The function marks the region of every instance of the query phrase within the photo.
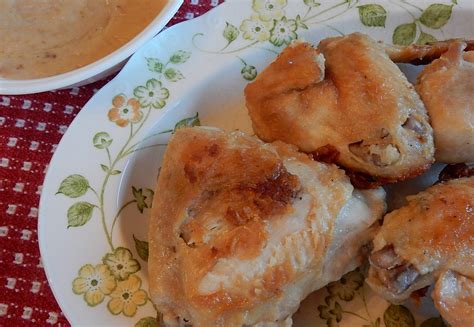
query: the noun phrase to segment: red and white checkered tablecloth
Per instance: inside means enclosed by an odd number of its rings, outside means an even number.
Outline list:
[[[41,262],[37,233],[38,207],[43,180],[54,150],[73,119],[95,92],[109,81],[110,78],[83,87],[23,96],[12,96],[0,95],[0,326],[45,326],[52,325],[65,326],[70,325],[60,309],[49,287]],[[224,1],[222,0],[185,0],[182,6],[167,26],[199,16]]]

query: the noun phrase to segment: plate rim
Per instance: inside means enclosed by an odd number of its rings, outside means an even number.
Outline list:
[[[38,244],[43,267],[49,286],[57,303],[65,317],[71,325],[76,325],[81,326],[80,322],[71,318],[78,316],[66,304],[62,299],[59,292],[59,286],[53,280],[51,276],[50,265],[46,254],[47,252],[45,239],[47,233],[45,229],[45,219],[46,214],[44,212],[48,195],[45,191],[49,188],[48,180],[51,180],[51,176],[55,174],[52,169],[56,163],[58,156],[65,144],[63,141],[70,132],[70,128],[80,123],[82,116],[86,115],[84,109],[90,106],[96,96],[100,92],[107,86],[120,79],[126,73],[125,69],[127,65],[133,65],[133,59],[139,56],[138,51],[148,45],[161,39],[164,29],[143,45],[135,52],[131,56],[128,61],[116,76],[108,82],[95,94],[87,101],[73,120],[59,142],[55,151],[52,156],[46,173],[43,181],[41,194],[38,209],[38,221],[37,225],[38,231]],[[196,18],[178,23],[166,29],[166,31],[172,31],[178,28],[182,28],[188,25],[193,25],[202,21],[212,14],[213,16],[213,11],[226,3],[226,1]],[[171,0],[181,4],[185,0]],[[169,112],[167,109],[159,119]]]
[[[42,255],[46,253],[44,238],[46,237],[46,231],[44,230],[45,218],[44,208],[47,196],[45,191],[48,187],[44,187],[41,195],[38,212],[38,240],[41,256],[41,258],[46,258]],[[69,317],[76,316],[75,314],[70,314],[69,310],[66,306],[66,301],[61,301],[56,288],[60,286],[54,284],[48,271],[48,263],[43,260],[43,264],[47,279],[54,296],[57,302],[65,316],[73,326],[81,323],[77,321],[71,321]],[[56,163],[58,155],[64,146],[63,140],[69,134],[69,128],[62,138],[56,150],[51,159],[49,167],[44,179],[43,185],[46,186],[48,179],[54,174],[51,169]],[[180,23],[173,26],[167,30],[171,30],[177,26],[189,28],[194,24],[198,24],[205,19],[214,14],[215,7],[202,15],[191,20]],[[69,127],[75,126],[81,122],[82,116],[86,114],[84,110],[81,110],[70,125]],[[104,86],[104,87],[119,79],[127,73],[123,69],[122,71]],[[162,32],[142,46],[143,49],[149,44],[161,39]],[[173,106],[170,106],[161,116],[156,119],[155,123],[164,117],[170,110]],[[96,95],[92,96],[84,106],[83,109],[87,108]],[[229,3],[237,1],[226,1],[215,8],[219,8]],[[132,56],[131,60],[139,55],[135,53]],[[379,0],[375,0],[372,2],[384,2]],[[133,64],[127,63],[125,67]],[[71,312],[74,311],[71,307]]]
[[[181,6],[184,0],[167,0],[167,2],[157,16],[140,32],[126,43],[100,59],[74,70],[65,72],[57,75],[34,79],[19,80],[0,78],[0,94],[9,95],[17,95],[32,94],[66,88],[85,82],[87,84],[109,75],[115,71],[130,57],[137,51],[144,46],[156,36],[174,16]]]

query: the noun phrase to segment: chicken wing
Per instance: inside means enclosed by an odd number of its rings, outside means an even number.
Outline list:
[[[365,191],[355,190],[342,170],[333,165],[315,162],[291,146],[281,143],[267,144],[238,132],[228,134],[218,129],[197,127],[179,129],[169,142],[160,173],[154,200],[149,231],[149,274],[151,297],[164,316],[165,324],[172,326],[187,322],[197,326],[238,326],[262,323],[266,326],[291,325],[291,316],[309,293],[340,277],[360,264],[364,247],[374,235],[379,224],[375,223],[385,211],[384,193],[382,189]]]
[[[434,140],[436,149],[435,156],[436,160],[446,163],[453,163],[474,162],[474,51],[466,52],[462,51],[467,47],[465,42],[460,41],[451,43],[447,52],[424,68],[417,80],[416,88],[427,108],[434,132]]]
[[[436,282],[432,296],[438,309],[445,319],[454,326],[471,326],[474,318],[474,177],[466,177],[437,184],[414,196],[409,196],[407,205],[386,215],[381,229],[374,239],[374,249],[369,258],[370,266],[367,282],[374,290],[393,303],[401,302],[407,299],[413,291],[423,288]]]
[[[316,157],[330,153],[335,162],[350,171],[367,175],[380,183],[395,182],[420,174],[428,168],[433,161],[434,148],[431,128],[425,108],[414,88],[385,52],[382,46],[365,35],[356,33],[341,37],[323,39],[316,49],[305,43],[299,41],[292,44],[251,83],[245,89],[246,103],[255,133],[266,142],[278,140],[295,145],[302,151],[314,153]]]

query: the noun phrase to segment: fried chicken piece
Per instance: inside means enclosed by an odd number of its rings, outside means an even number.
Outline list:
[[[464,164],[465,163],[462,163],[458,164],[453,164],[447,165],[443,168],[439,174],[438,179],[439,182],[447,181],[453,179],[465,177],[469,177],[474,176],[474,164],[470,165]]]
[[[309,293],[340,277],[360,264],[363,256],[362,250],[380,226],[376,222],[383,214],[385,207],[383,190],[358,191],[353,188],[344,172],[333,165],[315,162],[306,155],[296,151],[295,147],[281,143],[267,144],[238,132],[228,134],[218,129],[196,127],[179,129],[172,137],[165,154],[154,199],[149,230],[149,266],[150,294],[168,326],[176,326],[186,321],[194,326],[236,326],[260,324],[267,326],[291,325],[291,316]]]
[[[449,270],[439,277],[434,289],[432,296],[437,308],[440,312],[443,318],[453,326],[462,326],[471,327],[474,321],[474,279],[467,277],[455,272]]]
[[[416,88],[426,106],[434,132],[434,140],[436,149],[435,156],[436,160],[445,163],[455,163],[474,162],[474,51],[466,52],[462,51],[467,47],[465,42],[460,41],[451,43],[448,50],[441,57],[425,67],[418,78]]]
[[[435,287],[432,296],[436,306],[444,318],[454,326],[471,326],[474,318],[474,177],[466,177],[437,184],[416,195],[408,197],[407,205],[386,215],[382,227],[374,239],[374,249],[369,258],[370,266],[367,282],[374,290],[391,302],[399,303],[407,299],[415,291],[435,283]]]
[[[278,140],[295,145],[304,152],[320,154],[321,149],[333,149],[338,153],[330,156],[335,162],[351,172],[360,173],[373,179],[370,186],[399,181],[421,174],[432,164],[434,151],[432,131],[425,108],[414,88],[399,69],[390,59],[382,46],[365,35],[356,33],[341,37],[323,39],[316,49],[304,42],[295,42],[287,48],[245,89],[246,103],[255,133],[266,142]]]
[[[418,45],[414,44],[407,46],[400,46],[381,43],[385,51],[392,61],[398,63],[408,63],[417,65],[422,64],[429,64],[440,57],[446,52],[448,51],[449,47],[453,44],[461,42],[466,43],[466,51],[474,50],[474,40],[451,39],[451,40],[440,41],[424,45]]]

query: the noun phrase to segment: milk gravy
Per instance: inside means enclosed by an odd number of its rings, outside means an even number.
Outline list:
[[[0,0],[0,77],[15,79],[28,79],[46,77],[73,70],[93,62],[103,57],[117,49],[132,39],[146,27],[157,15],[164,5],[165,0]]]

